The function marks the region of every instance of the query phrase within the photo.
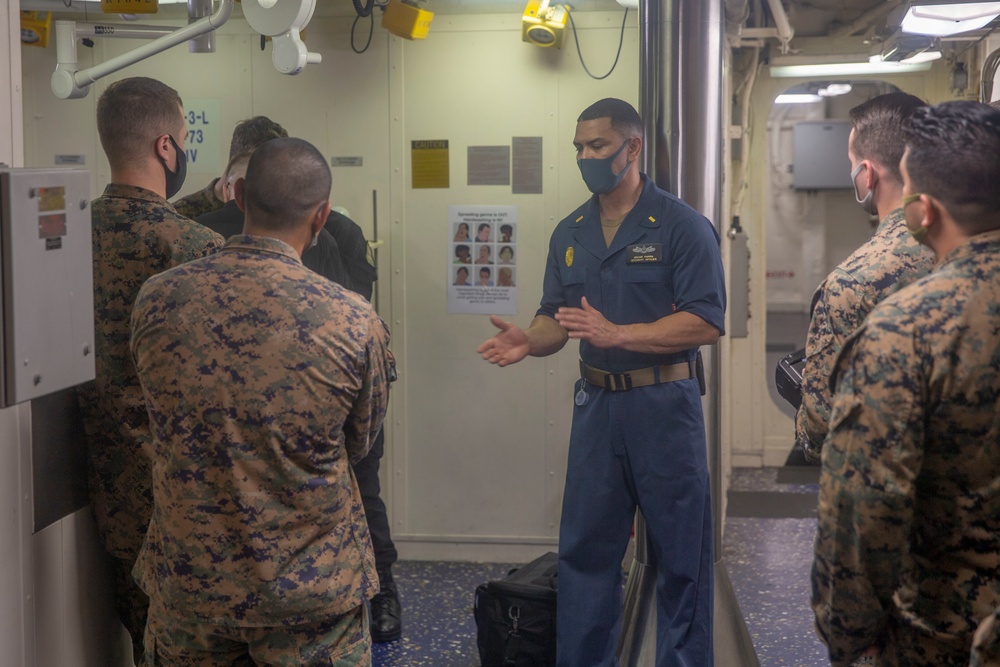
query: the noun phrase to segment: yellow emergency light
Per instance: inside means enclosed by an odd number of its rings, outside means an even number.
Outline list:
[[[431,11],[422,9],[415,4],[404,0],[390,0],[384,9],[381,21],[382,27],[391,33],[410,40],[426,38],[434,15]]]
[[[100,4],[102,13],[123,14],[152,14],[158,12],[158,0],[101,0]]]
[[[20,11],[20,19],[21,43],[27,45],[43,47],[47,46],[51,28],[52,16],[51,12],[45,11]]]
[[[549,6],[549,0],[529,0],[522,16],[522,40],[543,47],[550,47],[561,48],[565,40],[565,29],[568,17],[568,10],[562,5]]]

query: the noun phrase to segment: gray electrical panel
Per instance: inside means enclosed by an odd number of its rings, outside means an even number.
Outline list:
[[[0,375],[0,405],[7,406],[49,394],[93,379],[95,374],[92,236],[89,196],[90,179],[87,170],[60,168],[30,169],[2,169],[0,173],[0,279],[2,283],[2,371]]]
[[[851,123],[846,120],[828,120],[824,121],[800,121],[793,127],[793,187],[800,190],[849,189],[853,187],[850,179],[851,165],[847,153]]]

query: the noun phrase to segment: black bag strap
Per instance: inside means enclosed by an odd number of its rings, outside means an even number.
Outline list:
[[[518,630],[518,624],[520,616],[520,607],[516,605],[511,605],[508,611],[508,616],[511,621],[511,628],[507,637],[504,655],[503,667],[517,667],[516,658],[520,650],[523,639],[523,635]]]

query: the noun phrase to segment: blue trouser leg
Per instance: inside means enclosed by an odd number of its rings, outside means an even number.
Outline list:
[[[614,651],[621,610],[621,564],[630,534],[635,505],[628,488],[620,448],[617,455],[609,443],[608,403],[601,398],[605,392],[589,387],[590,400],[585,406],[576,406],[571,436],[559,539],[559,589],[557,609],[557,666],[562,667],[611,667],[614,663]]]
[[[640,507],[643,513],[657,566],[657,667],[709,667],[713,664],[712,641],[713,541],[710,487],[700,393],[694,379],[643,388],[628,402],[622,402],[619,409],[622,421],[629,424],[623,434]]]
[[[657,564],[657,667],[712,666],[712,525],[704,431],[698,390],[693,380],[666,384],[614,394],[588,386],[589,402],[575,408],[560,536],[557,664],[561,667],[612,666],[621,608],[621,563],[637,499],[644,513]]]

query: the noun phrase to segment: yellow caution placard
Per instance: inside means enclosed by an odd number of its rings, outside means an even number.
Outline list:
[[[149,14],[157,13],[158,9],[158,0],[101,0],[101,9],[103,13]]]
[[[448,140],[416,140],[411,142],[412,188],[448,188],[450,184],[449,179],[449,147]]]

